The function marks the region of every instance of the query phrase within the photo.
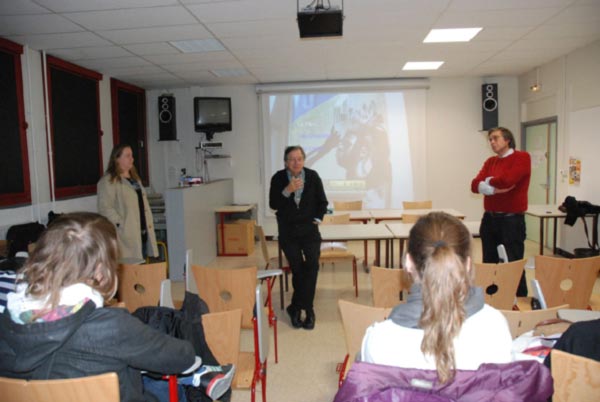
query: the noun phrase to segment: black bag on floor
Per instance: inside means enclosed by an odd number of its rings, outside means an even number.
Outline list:
[[[575,197],[567,196],[561,206],[559,206],[559,210],[568,214],[565,220],[565,224],[573,226],[579,217],[582,220],[589,248],[575,248],[574,253],[576,258],[584,258],[600,255],[600,248],[598,244],[598,229],[596,225],[592,229],[592,240],[590,240],[587,223],[585,216],[595,216],[595,221],[596,221],[600,212],[600,206],[592,204],[587,201],[577,201]],[[596,240],[595,244],[591,244],[593,240]]]
[[[45,229],[45,226],[37,222],[32,222],[30,223],[15,225],[11,226],[7,232],[6,237],[9,249],[8,257],[15,257],[16,253],[20,251],[28,252],[28,245],[37,241],[39,237]]]

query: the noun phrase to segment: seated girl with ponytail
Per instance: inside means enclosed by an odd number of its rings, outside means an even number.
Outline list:
[[[439,382],[445,383],[453,379],[455,370],[477,370],[481,363],[507,363],[511,361],[511,337],[508,325],[501,312],[484,303],[483,289],[473,287],[474,269],[471,262],[471,236],[469,230],[457,219],[445,213],[433,212],[419,219],[410,232],[405,267],[415,281],[406,303],[395,306],[387,320],[373,325],[367,329],[362,345],[361,360],[366,362],[408,368],[437,370]]]

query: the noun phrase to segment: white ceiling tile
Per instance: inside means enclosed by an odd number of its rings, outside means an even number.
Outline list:
[[[107,30],[165,26],[191,24],[197,22],[193,16],[183,7],[152,7],[148,8],[112,10],[102,11],[78,12],[65,14],[70,19],[88,29],[95,30]]]
[[[59,49],[52,50],[52,54],[70,61],[104,58],[123,57],[128,57],[132,54],[120,47],[114,46],[105,46],[101,47],[81,48]]]
[[[134,44],[128,45],[124,45],[123,47],[133,53],[140,56],[161,55],[176,54],[180,54],[180,51],[173,46],[168,43],[164,42],[160,42],[156,43]]]
[[[119,44],[132,44],[182,40],[212,38],[213,36],[202,26],[198,24],[194,25],[186,25],[146,28],[111,30],[105,30],[99,31],[100,35],[113,42]]]
[[[435,28],[450,28],[473,27],[508,27],[537,26],[557,13],[560,10],[556,8],[541,8],[539,9],[522,9],[500,10],[468,11],[449,11],[442,14],[435,24]]]
[[[171,55],[150,55],[144,57],[153,63],[167,65],[186,63],[217,61],[228,61],[235,60],[233,56],[229,52],[223,51],[216,51],[214,52],[192,53],[182,53]]]
[[[49,11],[30,0],[14,0],[12,1],[0,1],[0,16],[9,15],[16,16],[14,15],[33,14],[41,14],[48,13]]]
[[[572,0],[453,0],[449,5],[448,10],[491,10],[514,9],[552,8],[560,8],[568,5],[574,1]]]
[[[67,33],[53,34],[35,35],[13,36],[9,36],[9,39],[16,41],[18,43],[29,45],[31,48],[39,50],[59,49],[85,47],[110,46],[111,43],[90,32],[78,32],[76,33]]]
[[[265,21],[251,21],[216,23],[207,24],[208,28],[218,37],[237,37],[241,36],[246,37],[252,37],[270,35],[299,35],[298,31],[298,27],[294,18],[289,20],[279,19],[270,20],[267,24]]]
[[[291,2],[278,0],[246,1],[245,0],[232,2],[206,3],[188,6],[188,8],[200,21],[204,23],[258,20],[283,19],[295,20],[296,16],[296,4]]]
[[[600,1],[596,1],[594,4],[578,5],[566,9],[548,21],[548,24],[576,24],[584,22],[600,22]]]
[[[139,57],[131,56],[127,57],[104,59],[99,59],[91,61],[89,60],[82,60],[78,63],[85,64],[86,66],[93,65],[103,70],[114,68],[125,67],[140,66],[151,65],[148,61]]]
[[[0,16],[0,34],[5,36],[14,35],[60,33],[83,31],[83,28],[72,22],[62,16],[54,14],[42,14],[40,15]]]
[[[92,11],[133,8],[139,8],[157,6],[178,5],[178,0],[84,0],[36,0],[37,3],[57,13],[67,12]]]
[[[556,39],[574,37],[592,37],[592,38],[600,36],[600,23],[594,22],[585,22],[578,24],[558,25],[558,24],[550,26],[545,25],[537,28],[526,35],[522,39],[547,39],[554,38]]]
[[[106,73],[111,75],[118,76],[122,76],[151,75],[156,74],[167,73],[165,70],[155,65],[145,65],[143,66],[119,67],[110,67],[105,69]]]

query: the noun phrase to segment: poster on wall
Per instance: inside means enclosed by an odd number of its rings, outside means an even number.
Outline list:
[[[581,160],[576,158],[570,157],[569,160],[569,184],[574,185],[572,184],[578,185],[580,184],[581,170]]]

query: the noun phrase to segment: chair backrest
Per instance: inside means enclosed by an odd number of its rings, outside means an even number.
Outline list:
[[[586,309],[588,305],[598,273],[600,269],[600,256],[577,259],[570,259],[545,256],[535,256],[535,278],[538,280],[546,300],[548,307],[552,307],[563,304],[568,304],[575,309]]]
[[[269,264],[270,259],[266,237],[263,230],[262,226],[258,225],[255,225],[255,233],[259,240],[261,248],[262,255],[265,263],[265,266]]]
[[[238,365],[240,349],[241,326],[242,312],[241,308],[228,311],[215,312],[202,315],[202,323],[206,341],[210,349],[214,356],[221,365],[230,364]]]
[[[395,306],[400,303],[406,302],[406,298],[403,296],[402,301],[400,298],[404,291],[408,291],[412,284],[412,280],[409,274],[403,269],[399,269],[385,268],[376,266],[372,266],[370,270],[373,298],[373,306],[378,307],[390,308]]]
[[[486,303],[498,309],[510,310],[514,304],[517,288],[525,265],[527,261],[526,259],[519,260],[501,264],[487,263],[474,263],[475,275],[475,285],[483,289]]]
[[[196,265],[192,265],[192,270],[198,290],[199,296],[205,300],[211,312],[219,312],[240,309],[242,310],[242,328],[253,328],[253,312],[255,301],[255,287],[257,283],[257,267],[235,268],[210,268]]]
[[[263,308],[256,308],[256,317],[257,341],[259,358],[259,362],[262,363],[266,362],[269,352],[270,339],[269,332],[269,322],[267,309]],[[259,283],[255,289],[255,304],[260,307],[264,305],[264,299],[262,293],[262,287]]]
[[[583,402],[593,402],[598,401],[600,394],[600,362],[584,357],[571,354],[554,348],[551,352],[551,369],[554,382],[554,387],[553,402],[568,402],[572,401]]]
[[[432,201],[430,200],[424,200],[420,201],[403,201],[403,209],[432,209]]]
[[[515,338],[526,332],[534,329],[538,323],[546,320],[558,318],[558,310],[568,308],[568,305],[564,305],[542,310],[513,311],[511,310],[501,310],[501,311],[507,320],[512,337]]]
[[[125,303],[127,309],[131,312],[135,311],[137,308],[147,306],[158,306],[160,301],[161,289],[161,284],[163,280],[167,279],[167,269],[165,261],[160,263],[139,265],[120,264],[118,270],[118,290],[119,300]]]
[[[344,331],[347,352],[350,357],[350,361],[354,361],[356,355],[360,352],[363,338],[366,330],[373,323],[385,320],[391,311],[391,308],[376,307],[359,304],[344,300],[339,299],[338,304],[341,316],[342,324]]]
[[[405,223],[415,223],[423,215],[417,214],[409,214],[403,213],[402,216],[402,222]]]
[[[118,377],[116,373],[112,372],[104,374],[79,378],[44,380],[31,380],[13,379],[0,377],[0,390],[1,400],[5,402],[79,402],[83,401],[106,402],[119,402],[120,398]]]
[[[358,200],[356,201],[333,201],[334,210],[337,211],[362,210],[362,204],[363,204],[362,200]]]
[[[322,223],[325,224],[349,224],[350,222],[350,215],[351,214],[348,213],[344,214],[340,214],[334,215],[330,214],[323,217],[323,219]]]

